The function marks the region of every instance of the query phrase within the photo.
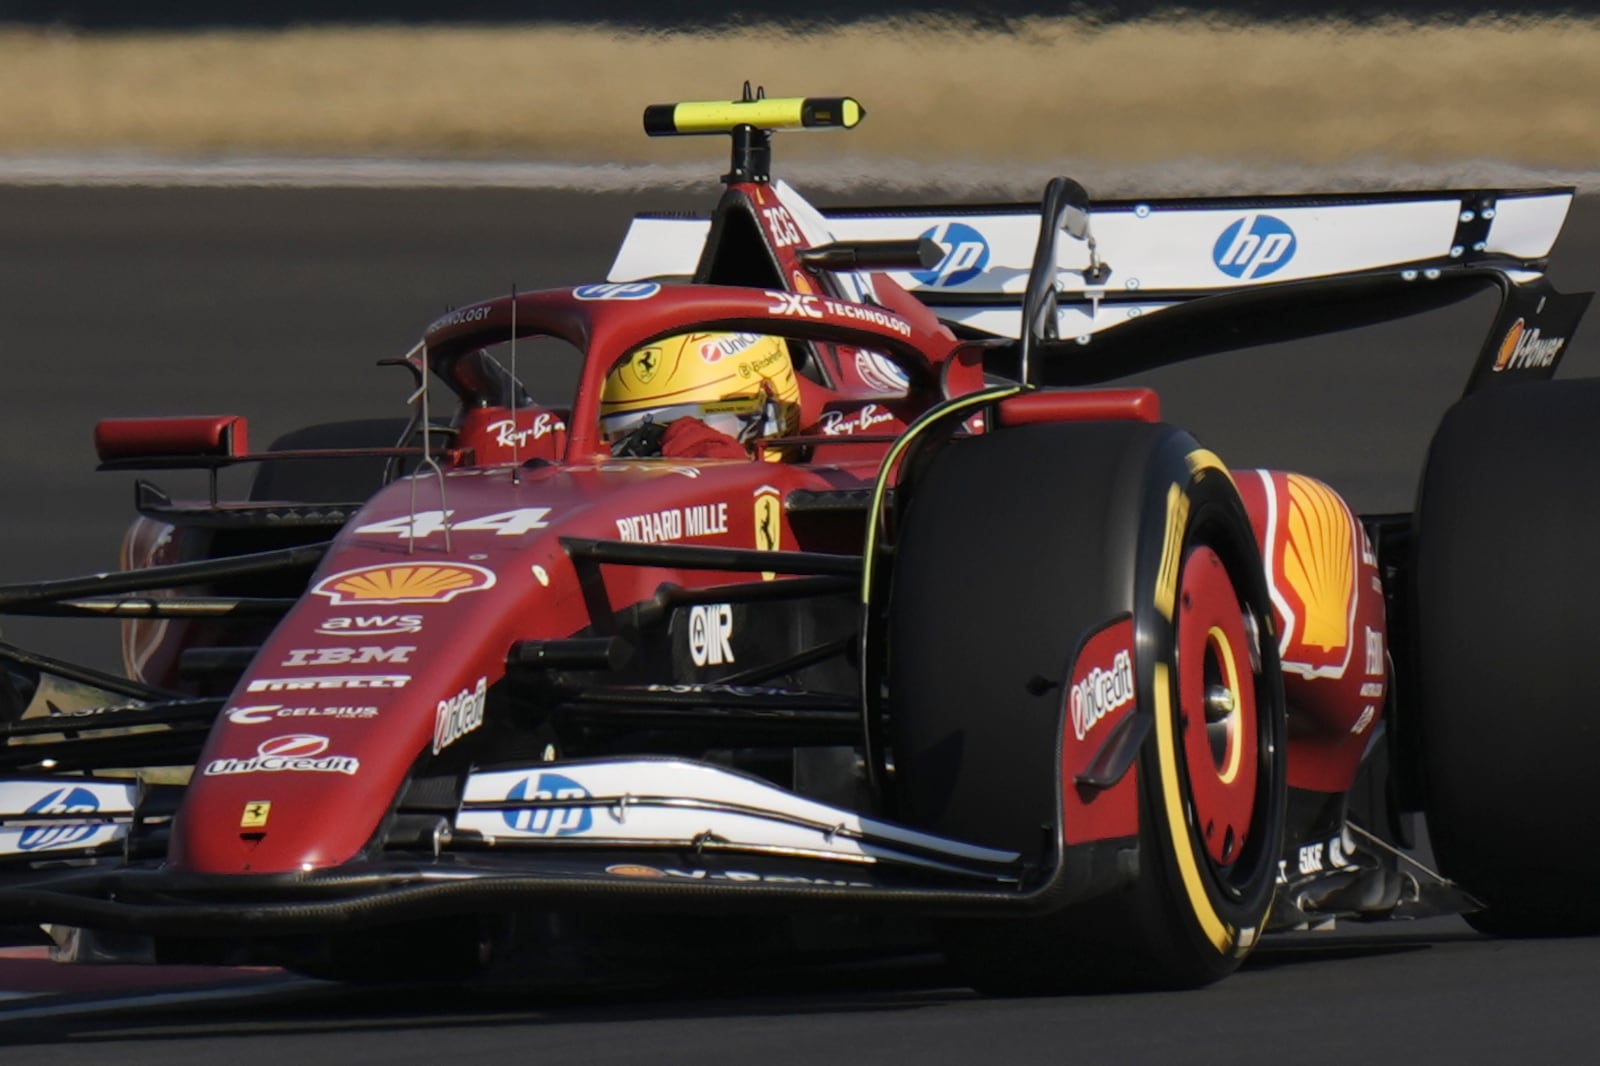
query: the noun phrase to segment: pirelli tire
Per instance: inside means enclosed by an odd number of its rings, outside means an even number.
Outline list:
[[[1505,935],[1573,935],[1600,933],[1600,911],[1588,896],[1600,875],[1600,723],[1600,674],[1594,669],[1596,634],[1600,634],[1600,569],[1594,562],[1600,520],[1600,379],[1521,384],[1468,397],[1448,411],[1432,441],[1419,491],[1413,552],[1418,727],[1426,816],[1435,856],[1443,871],[1487,906],[1466,919],[1480,930]]]
[[[1022,853],[1037,868],[1050,859],[1063,816],[1061,757],[1073,657],[1081,641],[1113,619],[1132,618],[1136,715],[1147,716],[1149,728],[1135,758],[1138,816],[1136,859],[1100,894],[1025,917],[951,921],[942,928],[946,954],[972,986],[996,994],[1195,987],[1228,975],[1252,948],[1270,906],[1281,848],[1286,800],[1283,692],[1260,553],[1231,477],[1215,457],[1170,425],[1111,422],[1017,427],[948,444],[904,490],[906,507],[896,545],[888,617],[888,726],[899,818],[941,834]],[[1225,742],[1247,752],[1232,794],[1222,780],[1207,712],[1206,685],[1218,683],[1207,626],[1235,632],[1230,669],[1237,714],[1221,723]],[[1177,648],[1206,647],[1180,660]],[[1224,848],[1222,821],[1234,832]]]

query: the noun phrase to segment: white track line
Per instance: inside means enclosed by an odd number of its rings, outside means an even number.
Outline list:
[[[1051,163],[893,161],[889,160],[797,161],[779,166],[779,174],[803,188],[928,190],[1033,197],[1054,174],[1069,172],[1101,196],[1180,195],[1235,191],[1274,192],[1459,187],[1516,187],[1551,184],[1576,185],[1586,191],[1600,191],[1600,171],[1544,169],[1488,160],[1430,164],[1359,160],[1328,167],[1282,164],[1262,166],[1200,159],[1136,166],[1117,166],[1065,158]],[[609,192],[713,186],[725,160],[718,150],[695,164],[569,164],[516,161],[228,157],[206,159],[134,155],[70,155],[0,156],[0,186],[215,188],[501,188]]]
[[[259,985],[233,986],[222,988],[111,996],[87,1000],[77,999],[67,1002],[50,1002],[34,1007],[0,1008],[0,1026],[12,1021],[64,1016],[101,1014],[233,999],[254,998],[295,988],[315,986],[323,983],[308,979],[288,979]]]

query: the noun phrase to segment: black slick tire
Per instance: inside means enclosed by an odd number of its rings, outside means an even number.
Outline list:
[[[1062,812],[1059,754],[1073,654],[1084,637],[1113,619],[1132,616],[1135,641],[1136,712],[1153,723],[1135,762],[1139,796],[1138,862],[1119,888],[1028,917],[960,920],[944,926],[945,951],[967,981],[982,991],[1003,994],[1200,986],[1229,974],[1251,947],[1271,902],[1281,844],[1285,799],[1283,696],[1259,551],[1230,476],[1194,439],[1170,426],[1120,423],[1024,426],[949,444],[905,491],[906,509],[896,547],[888,612],[889,724],[899,818],[946,836],[1020,852],[1033,864],[1046,863]],[[1197,624],[1203,647],[1208,617],[1256,631],[1260,648],[1232,653],[1248,712],[1225,726],[1250,753],[1236,798],[1242,819],[1221,860],[1206,836],[1216,826],[1196,789],[1214,769],[1199,675],[1209,650],[1180,665],[1176,649]],[[1192,605],[1206,618],[1187,622],[1189,589],[1207,602]]]
[[[1524,384],[1467,397],[1447,413],[1431,444],[1417,505],[1413,563],[1418,723],[1428,831],[1440,869],[1487,906],[1466,919],[1480,930],[1505,935],[1566,935],[1600,933],[1600,911],[1589,897],[1600,872],[1600,718],[1600,677],[1594,668],[1596,634],[1600,634],[1600,568],[1595,565],[1596,534],[1600,529],[1600,379]]]
[[[382,485],[388,457],[264,461],[258,468],[249,493],[250,500],[307,503],[358,503],[369,499]],[[369,419],[315,424],[292,431],[272,441],[268,452],[327,449],[390,448],[397,444],[410,422],[405,419]]]

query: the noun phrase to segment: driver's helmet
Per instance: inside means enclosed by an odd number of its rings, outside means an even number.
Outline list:
[[[633,351],[608,374],[603,384],[600,411],[602,433],[607,442],[616,442],[648,421],[664,425],[683,417],[693,417],[744,444],[794,433],[799,423],[800,392],[787,344],[782,338],[762,334],[704,332],[670,336]]]

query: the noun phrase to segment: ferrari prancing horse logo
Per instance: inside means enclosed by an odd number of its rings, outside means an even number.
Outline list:
[[[763,486],[756,490],[754,502],[755,544],[758,550],[775,551],[780,549],[781,539],[780,501],[778,490],[771,486]]]
[[[243,809],[240,824],[240,829],[261,829],[267,825],[272,805],[270,801],[253,801],[246,804]]]
[[[781,494],[776,487],[764,485],[754,491],[754,540],[756,549],[764,551],[778,551],[781,547]],[[776,572],[762,572],[762,580],[773,580]]]
[[[650,347],[639,350],[635,355],[631,366],[641,384],[648,384],[655,376],[659,367],[661,349],[657,347]]]

